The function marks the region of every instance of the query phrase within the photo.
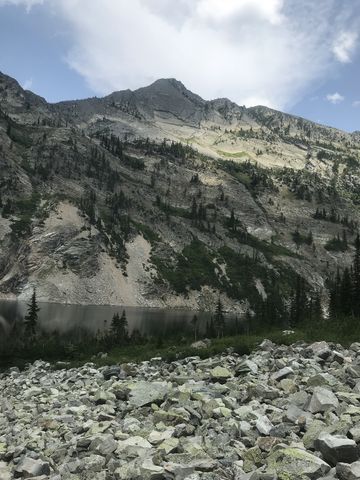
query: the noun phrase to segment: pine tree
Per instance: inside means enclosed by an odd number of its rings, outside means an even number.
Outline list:
[[[40,310],[37,303],[36,294],[36,290],[34,289],[32,297],[30,302],[28,305],[28,310],[27,314],[24,319],[25,333],[27,339],[32,338],[36,335],[37,324],[38,320],[38,313]]]
[[[124,310],[120,318],[119,313],[114,314],[111,324],[111,332],[113,337],[115,341],[121,343],[127,340],[128,336],[128,324],[126,316],[125,310]]]
[[[345,267],[341,282],[339,295],[340,305],[341,312],[346,315],[351,315],[353,307],[352,302],[352,281],[349,269]]]
[[[297,277],[295,291],[292,300],[290,310],[290,314],[291,326],[294,327],[301,323],[305,319],[307,307],[306,309],[307,302],[305,281],[299,274]]]
[[[225,317],[222,303],[220,297],[219,297],[215,312],[214,319],[214,327],[218,338],[224,335],[225,325]]]
[[[332,320],[336,319],[340,311],[340,298],[341,278],[340,273],[338,268],[337,273],[335,279],[332,283],[330,290],[329,314],[329,315]]]
[[[195,315],[194,315],[191,321],[191,322],[193,329],[195,343],[197,341],[198,333],[198,317]]]
[[[358,233],[355,242],[355,254],[353,264],[353,311],[355,316],[360,317],[360,237]]]

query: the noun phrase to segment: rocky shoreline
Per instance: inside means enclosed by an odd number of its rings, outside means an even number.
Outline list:
[[[38,361],[21,373],[16,367],[0,375],[0,480],[29,478],[40,480],[168,480],[215,480],[219,479],[252,480],[289,480],[326,479],[355,480],[360,478],[360,343],[355,343],[348,349],[322,342],[309,345],[300,343],[289,346],[278,346],[266,339],[250,356],[240,356],[231,352],[205,360],[195,357],[168,363],[156,358],[146,362],[99,368],[90,363],[76,369],[53,370],[49,364]]]

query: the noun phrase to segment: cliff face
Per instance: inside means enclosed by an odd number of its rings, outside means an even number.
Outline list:
[[[280,295],[287,295],[300,273],[315,288],[322,289],[326,278],[337,269],[350,264],[353,253],[352,245],[359,219],[359,137],[263,107],[245,109],[224,98],[208,102],[190,92],[177,80],[160,80],[148,87],[135,91],[116,92],[104,98],[48,104],[44,99],[21,89],[16,80],[0,74],[0,297],[27,297],[36,285],[40,300],[79,303],[104,303],[213,309],[220,291],[227,307],[241,310],[274,292],[274,284]]]

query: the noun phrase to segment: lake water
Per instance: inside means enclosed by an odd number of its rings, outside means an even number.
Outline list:
[[[95,334],[99,331],[103,331],[109,328],[112,318],[115,313],[121,314],[125,309],[130,334],[136,328],[144,335],[158,337],[165,337],[171,335],[183,334],[191,330],[191,321],[194,315],[198,317],[200,330],[205,331],[207,322],[211,320],[212,313],[179,310],[118,306],[78,305],[73,305],[50,303],[39,303],[39,327],[45,332],[51,333],[56,331],[61,335],[80,336],[85,333]],[[0,332],[5,335],[11,331],[14,322],[22,322],[27,310],[27,304],[19,301],[0,301]],[[238,326],[238,318],[232,315],[226,315],[227,326],[232,330]]]

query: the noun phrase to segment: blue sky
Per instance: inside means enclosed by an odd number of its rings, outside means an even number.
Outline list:
[[[112,91],[129,88],[134,89],[148,84],[158,78],[174,77],[180,80],[190,89],[207,99],[226,96],[240,104],[250,105],[263,104],[316,121],[350,131],[360,130],[360,0],[130,0],[0,0],[0,70],[14,77],[25,87],[51,101],[106,95]]]

